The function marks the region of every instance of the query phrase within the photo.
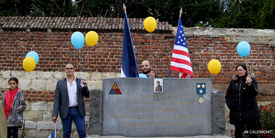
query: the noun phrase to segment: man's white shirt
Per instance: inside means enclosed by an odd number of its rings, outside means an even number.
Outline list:
[[[68,94],[69,98],[69,107],[76,106],[78,105],[77,98],[77,87],[75,79],[76,79],[76,77],[72,83],[72,84],[71,86],[69,82],[67,78],[67,82]]]

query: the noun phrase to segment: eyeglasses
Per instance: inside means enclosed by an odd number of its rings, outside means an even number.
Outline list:
[[[236,70],[237,72],[241,72],[245,70]]]
[[[66,68],[66,70],[73,70],[75,68]]]

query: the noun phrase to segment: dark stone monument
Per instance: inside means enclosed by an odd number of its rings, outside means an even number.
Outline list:
[[[90,107],[89,116],[90,114],[89,123],[89,128],[88,133],[91,134],[100,134],[101,132],[101,107],[102,91],[100,90],[90,90],[91,94],[90,95]]]
[[[225,96],[224,91],[218,90],[213,90],[212,93],[212,122],[213,134],[224,134],[225,132],[225,121],[226,123],[225,116]]]

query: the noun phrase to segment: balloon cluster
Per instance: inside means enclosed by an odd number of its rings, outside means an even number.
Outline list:
[[[86,34],[85,38],[82,32],[77,31],[75,32],[71,35],[71,42],[74,47],[79,50],[83,47],[85,42],[86,42],[87,46],[91,47],[95,45],[96,45],[97,42],[99,38],[97,33],[94,31],[90,31]]]
[[[39,60],[39,56],[37,52],[33,51],[29,51],[31,52],[28,52],[24,60],[23,61],[23,67],[25,71],[30,72],[34,70],[36,66],[36,64],[37,64]]]
[[[242,41],[238,43],[237,46],[237,51],[240,56],[244,58],[248,56],[250,53],[251,49],[249,43],[246,41]],[[215,59],[211,59],[208,64],[208,70],[211,74],[215,75],[219,73],[221,70],[221,64],[219,60]]]

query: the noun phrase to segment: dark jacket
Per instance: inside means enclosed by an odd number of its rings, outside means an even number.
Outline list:
[[[52,116],[55,117],[57,117],[59,111],[61,119],[65,119],[67,117],[69,110],[69,101],[67,85],[67,79],[63,79],[58,81],[56,87],[54,99],[53,112]],[[80,78],[76,78],[77,92],[78,109],[82,118],[83,117],[85,116],[85,111],[84,100],[83,96],[88,97],[89,97],[90,91],[89,93],[88,87],[81,87],[80,83],[81,81],[81,79]]]
[[[252,77],[252,83],[249,87],[246,83],[246,76],[244,77],[238,77],[234,75],[231,82],[230,83],[226,93],[226,103],[227,105],[230,110],[229,119],[230,117],[230,122],[231,124],[235,124],[241,122],[248,122],[250,121],[259,119],[260,116],[259,113],[256,97],[258,93],[258,89],[257,82],[254,78],[254,75],[250,75],[251,79]]]
[[[26,104],[24,98],[24,92],[20,90],[19,89],[15,96],[13,101],[12,106],[10,110],[9,115],[7,121],[7,126],[10,127],[22,127],[23,119],[23,111],[25,110],[26,106]],[[5,109],[5,97],[7,92],[6,92],[2,95],[3,98],[2,103],[3,109]],[[17,112],[16,108],[20,108],[19,112],[18,110]]]

